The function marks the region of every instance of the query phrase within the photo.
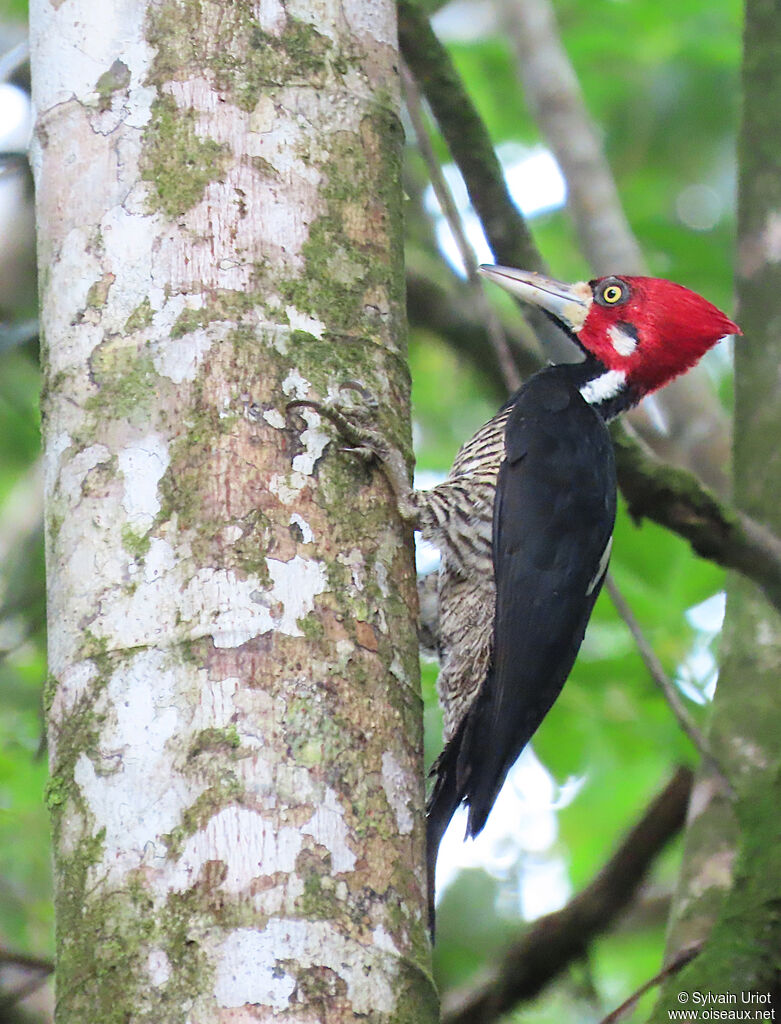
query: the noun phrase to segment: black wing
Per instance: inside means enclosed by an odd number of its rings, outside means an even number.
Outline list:
[[[507,773],[556,700],[572,668],[607,569],[616,507],[616,485],[613,449],[603,418],[583,400],[565,367],[553,367],[532,377],[516,396],[505,432],[506,457],[500,468],[494,507],[493,550],[496,592],[492,665],[471,707],[433,767],[436,780],[428,806],[427,847],[430,928],[434,928],[434,873],[439,842],[458,804],[464,801],[469,805],[468,835],[480,833]]]
[[[480,832],[508,771],[557,698],[572,667],[606,571],[615,516],[616,490],[613,448],[602,417],[585,402],[564,367],[554,367],[532,377],[516,396],[505,434],[506,457],[500,469],[494,508],[493,544],[496,596],[492,666],[473,704],[433,768],[436,779],[428,807],[427,846],[430,921],[433,929],[434,870],[439,843],[457,805],[464,800],[469,806],[468,835]]]
[[[616,488],[613,449],[603,418],[584,401],[576,387],[552,370],[538,375],[522,390],[506,425],[506,456],[500,470],[494,509],[493,545],[496,592],[493,664],[469,714],[457,760],[457,776],[469,807],[469,835],[480,832],[507,773],[556,700],[572,668],[606,572],[616,508]]]

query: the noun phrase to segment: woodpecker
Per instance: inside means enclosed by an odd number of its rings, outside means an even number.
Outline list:
[[[616,481],[613,451],[606,423],[685,371],[724,336],[741,333],[736,324],[703,297],[675,283],[646,277],[612,276],[570,285],[537,274],[500,266],[482,266],[480,272],[526,303],[537,307],[557,323],[584,353],[583,362],[550,366],[533,375],[459,451],[447,479],[429,491],[411,490],[403,457],[378,434],[346,413],[311,403],[329,416],[352,444],[378,457],[395,494],[400,514],[439,548],[439,674],[437,687],[444,718],[444,749],[430,771],[435,780],[427,808],[427,853],[429,920],[433,936],[435,867],[440,841],[458,805],[468,806],[467,837],[480,833],[508,772],[555,702],[572,668],[609,564],[616,507]]]
[[[693,366],[720,339],[741,330],[705,298],[673,282],[645,277],[611,276],[572,285],[508,267],[482,266],[481,273],[523,301],[540,309],[559,325],[586,355],[582,363],[553,365],[535,374],[458,453],[448,478],[420,501],[422,531],[440,544],[440,670],[438,692],[444,712],[445,748],[432,769],[435,780],[427,810],[427,854],[430,923],[434,921],[434,874],[439,843],[457,806],[468,805],[467,836],[480,833],[508,772],[555,702],[572,668],[608,568],[616,506],[616,484],[613,451],[606,423]]]

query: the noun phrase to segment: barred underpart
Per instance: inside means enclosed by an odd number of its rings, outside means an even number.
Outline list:
[[[429,491],[416,491],[412,498],[419,512],[419,527],[424,538],[437,545],[442,555],[439,574],[439,641],[440,669],[437,688],[444,715],[444,742],[452,737],[487,675],[492,653],[495,591],[492,545],[494,499],[500,466],[505,454],[504,433],[510,410],[505,408],[489,421],[459,450],[450,473],[443,483]]]

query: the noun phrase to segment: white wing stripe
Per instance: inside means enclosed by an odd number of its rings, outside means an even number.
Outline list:
[[[601,580],[607,569],[612,549],[613,536],[611,535],[600,559],[597,570],[586,591],[586,596],[590,596]]]

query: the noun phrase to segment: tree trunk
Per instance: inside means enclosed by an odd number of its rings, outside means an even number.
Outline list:
[[[781,1009],[781,918],[777,912],[781,881],[781,832],[778,809],[781,804],[781,706],[777,697],[781,664],[781,619],[754,584],[732,573],[728,582],[727,618],[721,648],[722,666],[711,718],[711,742],[736,791],[731,802],[710,772],[702,772],[693,795],[682,882],[678,892],[669,953],[707,938],[702,954],[680,975],[667,984],[654,1019],[667,1021],[667,1008],[681,1008],[677,993],[698,991],[736,995],[752,991]],[[781,43],[781,4],[767,0],[747,0],[744,48],[744,108],[740,144],[738,284],[739,320],[746,336],[735,343],[736,383],[734,482],[736,506],[781,532],[781,457],[777,448],[781,427],[781,337],[779,333],[781,274],[778,252],[778,226],[781,222],[781,183],[777,174],[781,149],[777,127],[781,98],[781,69],[777,56]]]
[[[409,446],[409,382],[405,356],[395,26],[391,0],[288,6],[244,0],[33,0],[31,6],[42,315],[50,674],[47,698],[54,835],[60,1024],[128,1022],[370,1021],[435,1021],[424,913],[421,730],[412,551],[382,476],[338,448],[314,411],[286,414],[290,399],[334,394],[342,382],[358,378],[379,400],[378,420],[398,443]]]

